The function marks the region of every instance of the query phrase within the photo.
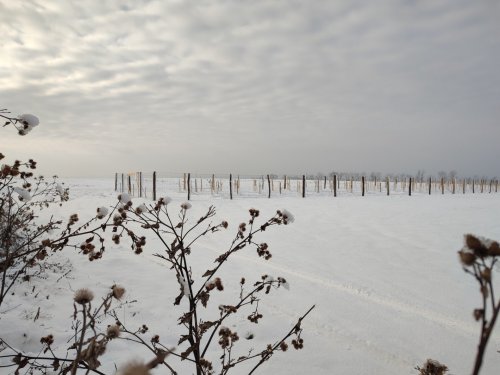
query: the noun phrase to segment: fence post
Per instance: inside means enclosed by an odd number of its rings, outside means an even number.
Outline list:
[[[412,179],[410,176],[409,181],[409,196],[411,196],[412,190]]]
[[[156,201],[156,172],[153,172],[153,200]]]
[[[229,177],[229,183],[230,193],[230,197],[231,201],[233,199],[232,186],[232,174],[230,174]]]
[[[338,175],[334,174],[333,179],[334,195],[335,198],[337,195],[337,176]]]
[[[132,176],[128,175],[128,192],[130,195],[132,191],[131,188],[131,177]]]
[[[139,197],[142,198],[142,172],[139,172]]]
[[[268,183],[268,198],[272,197],[271,196],[271,183],[270,176],[268,173],[267,177]]]
[[[302,177],[302,197],[305,198],[306,188],[306,178],[304,174]]]
[[[429,195],[431,195],[432,187],[432,177],[429,177]]]
[[[365,194],[365,178],[366,177],[362,176],[362,181],[361,179],[362,185],[362,196],[366,195]]]
[[[187,198],[189,202],[190,199],[191,190],[190,177],[190,173],[188,173],[187,176],[187,188],[188,194]],[[185,177],[185,174],[184,175]]]
[[[121,192],[123,193],[125,190],[125,186],[124,175],[122,172],[121,177]]]
[[[118,177],[118,173],[115,173],[115,192],[117,191]]]
[[[388,176],[386,178],[386,184],[387,196],[391,195],[390,194],[390,180]]]
[[[444,193],[444,179],[442,176],[441,181],[441,189],[443,195]]]

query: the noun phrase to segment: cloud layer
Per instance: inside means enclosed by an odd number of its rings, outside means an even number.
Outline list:
[[[414,172],[419,168],[430,172],[455,169],[462,175],[500,175],[498,143],[500,136],[500,76],[497,71],[500,64],[500,8],[496,1],[355,1],[345,2],[313,1],[85,1],[0,1],[0,105],[18,113],[31,112],[40,116],[41,126],[24,139],[4,129],[0,139],[4,154],[34,157],[49,170],[64,175],[109,175],[115,171],[137,170],[179,172],[290,173],[344,171]]]

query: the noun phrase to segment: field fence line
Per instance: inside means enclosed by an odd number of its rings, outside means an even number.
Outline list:
[[[210,195],[216,197],[232,199],[237,198],[256,198],[326,196],[334,196],[359,195],[363,196],[378,195],[412,195],[498,193],[498,179],[444,178],[382,177],[341,174],[333,174],[328,176],[300,175],[283,175],[279,176],[275,174],[256,175],[183,173],[165,172],[129,172],[127,173],[115,173],[115,192],[125,192],[135,197],[141,197],[155,200],[162,196],[173,195],[185,195],[188,200],[197,195]]]

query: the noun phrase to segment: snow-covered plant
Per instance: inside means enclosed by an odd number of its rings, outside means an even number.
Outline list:
[[[42,223],[36,221],[39,212],[54,203],[60,203],[68,199],[68,191],[58,184],[56,178],[47,180],[43,177],[34,177],[32,172],[36,167],[36,162],[31,159],[24,163],[17,160],[10,164],[2,164],[0,170],[0,306],[14,285],[21,279],[27,281],[35,270],[34,266],[47,256],[47,250],[53,243],[48,234],[61,223],[53,220]],[[0,160],[4,160],[5,156],[0,153]]]
[[[0,109],[0,116],[6,120],[3,126],[7,126],[11,125],[17,129],[19,135],[27,135],[35,127],[39,125],[39,119],[35,115],[29,114],[23,114],[16,117],[12,117],[9,112],[5,109]]]
[[[498,242],[469,234],[465,236],[465,243],[463,249],[459,250],[459,255],[464,271],[468,274],[472,275],[479,285],[479,289],[481,294],[481,306],[473,311],[473,315],[476,321],[480,322],[481,326],[480,336],[472,375],[479,375],[487,345],[500,311],[500,298],[496,299],[493,280],[493,273],[494,267],[500,258],[500,246]]]
[[[103,374],[99,369],[104,352],[110,341],[121,338],[141,344],[152,352],[153,359],[146,363],[130,363],[123,372],[135,375],[140,369],[144,375],[158,365],[164,365],[172,375],[177,373],[170,358],[182,360],[193,365],[192,371],[198,374],[226,374],[243,363],[250,364],[248,373],[253,373],[277,352],[287,350],[290,343],[295,350],[303,347],[301,322],[310,313],[314,306],[301,316],[283,336],[259,350],[242,346],[238,329],[227,323],[236,314],[244,314],[249,322],[258,324],[263,317],[258,305],[263,295],[279,288],[290,289],[285,278],[264,275],[250,284],[244,278],[240,278],[238,297],[213,309],[217,313],[211,314],[208,307],[218,294],[226,290],[220,272],[235,253],[254,247],[258,256],[268,261],[272,255],[267,244],[256,242],[255,236],[273,226],[291,224],[294,220],[293,214],[281,209],[272,217],[258,226],[259,211],[251,208],[249,220],[240,224],[228,249],[216,258],[214,266],[205,271],[195,270],[189,259],[198,240],[228,227],[226,220],[213,225],[210,221],[216,214],[213,205],[194,224],[188,224],[188,213],[192,207],[190,202],[181,203],[179,211],[173,210],[170,198],[161,198],[153,204],[144,204],[134,207],[130,195],[122,193],[112,208],[99,207],[93,218],[80,225],[78,213],[71,215],[67,221],[52,219],[42,220],[39,216],[40,210],[49,209],[53,203],[61,203],[68,199],[68,191],[55,180],[47,181],[42,177],[34,177],[31,170],[36,169],[36,162],[30,159],[26,164],[19,161],[2,165],[0,171],[0,306],[19,281],[30,281],[34,269],[52,253],[68,247],[76,249],[93,261],[101,258],[105,250],[104,230],[112,226],[111,240],[118,245],[126,237],[131,240],[134,253],[141,254],[146,243],[146,237],[135,233],[138,227],[157,237],[164,248],[154,255],[164,261],[172,271],[179,288],[179,293],[173,303],[183,309],[178,322],[186,330],[176,343],[162,343],[158,335],[145,339],[148,329],[146,323],[138,329],[128,329],[111,307],[112,298],[120,299],[124,290],[115,286],[96,308],[92,307],[93,293],[85,289],[77,291],[74,297],[73,345],[61,352],[61,347],[53,349],[55,338],[49,333],[41,339],[43,355],[32,356],[21,352],[3,340],[0,332],[0,352],[7,350],[0,357],[13,360],[3,367],[14,367],[17,374],[23,367],[28,372],[75,374],[80,370],[90,373]],[[4,126],[14,126],[20,135],[27,135],[39,122],[36,116],[26,114],[11,118],[6,110],[0,110],[0,116],[7,120]],[[107,328],[100,327],[104,316],[113,316],[115,323]],[[251,340],[253,333],[247,333],[241,337]],[[0,152],[0,159],[6,158]]]
[[[74,214],[65,222],[52,218],[43,220],[39,218],[41,210],[48,210],[54,204],[61,204],[69,198],[69,192],[57,180],[56,176],[49,180],[41,176],[35,177],[33,172],[36,168],[37,163],[31,159],[27,162],[16,160],[11,163],[5,163],[5,155],[0,152],[0,161],[4,163],[0,167],[0,307],[16,284],[22,281],[30,281],[33,275],[40,270],[36,266],[45,261],[50,254],[66,247],[76,248],[88,256],[90,260],[101,258],[104,248],[104,240],[102,233],[110,223],[110,216],[104,223],[100,220],[108,216],[108,210],[104,207],[99,208],[96,217],[78,226],[78,214]],[[4,126],[13,125],[21,135],[25,135],[40,122],[36,116],[27,114],[16,117],[10,117],[4,108],[0,112],[0,116],[7,120]],[[83,243],[79,239],[82,235],[86,237]],[[94,244],[95,238],[99,239],[99,244]]]
[[[120,336],[122,331],[120,325],[109,325],[104,329],[99,327],[101,319],[113,311],[112,306],[113,302],[120,301],[125,293],[125,289],[117,285],[113,285],[97,307],[93,307],[94,295],[90,289],[80,289],[76,291],[73,298],[74,310],[72,326],[75,332],[73,336],[68,342],[72,341],[71,345],[63,350],[54,347],[55,337],[51,334],[42,337],[40,341],[42,347],[38,355],[25,354],[4,342],[0,341],[9,351],[9,354],[0,356],[0,358],[11,358],[10,364],[1,366],[15,368],[15,374],[19,374],[22,369],[27,368],[26,373],[57,374],[68,374],[75,375],[80,370],[89,373],[103,374],[97,368],[101,365],[100,361],[105,353],[109,343]],[[148,368],[156,367],[152,365]]]
[[[218,306],[215,315],[207,308],[213,298],[221,299],[217,295],[226,290],[220,273],[235,253],[253,248],[257,255],[268,261],[272,255],[267,244],[256,241],[256,236],[271,227],[279,225],[286,225],[293,222],[293,215],[285,210],[279,210],[273,217],[260,224],[256,224],[260,213],[255,209],[249,209],[249,220],[239,224],[229,248],[214,259],[214,266],[206,270],[196,270],[189,258],[196,252],[195,245],[201,238],[227,228],[228,224],[225,220],[214,224],[211,221],[216,214],[215,208],[211,205],[204,215],[190,224],[188,212],[192,206],[189,202],[182,203],[178,209],[173,208],[170,199],[161,198],[153,204],[142,204],[134,208],[131,200],[122,194],[117,198],[122,203],[114,217],[113,240],[119,244],[124,236],[132,238],[132,248],[137,254],[141,253],[146,242],[145,238],[135,234],[134,225],[145,229],[158,238],[164,249],[154,255],[165,262],[173,272],[179,288],[179,293],[173,302],[184,309],[178,320],[185,331],[176,343],[162,343],[158,335],[154,335],[152,339],[143,338],[148,329],[129,329],[115,314],[116,322],[124,333],[132,337],[133,341],[141,343],[157,356],[167,352],[173,355],[169,358],[185,360],[193,364],[193,370],[197,375],[206,374],[226,374],[242,363],[254,362],[250,367],[249,373],[253,373],[277,352],[287,350],[290,343],[296,349],[301,349],[303,345],[301,321],[307,316],[314,306],[301,316],[286,334],[264,348],[257,350],[241,344],[241,333],[226,321],[238,314],[245,314],[248,321],[258,324],[263,315],[259,310],[259,303],[263,294],[268,294],[274,289],[289,288],[287,281],[282,277],[273,277],[266,275],[250,284],[242,277],[239,283],[240,290],[237,298],[230,302]],[[166,362],[163,358],[162,362],[172,374],[176,373],[173,360]],[[175,353],[169,348],[173,345],[178,345],[180,353]],[[253,337],[253,333],[248,333],[244,336],[247,340]],[[219,348],[216,352],[213,347]]]

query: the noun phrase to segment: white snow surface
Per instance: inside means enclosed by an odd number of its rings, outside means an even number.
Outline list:
[[[259,280],[262,275],[285,278],[293,287],[289,292],[281,288],[263,296],[259,308],[264,317],[257,326],[246,319],[251,309],[224,323],[232,330],[239,332],[241,351],[233,355],[244,355],[250,346],[260,351],[290,330],[297,318],[312,306],[317,306],[303,322],[304,349],[297,351],[290,347],[286,353],[278,353],[261,367],[260,374],[382,374],[387,375],[416,374],[415,367],[430,357],[446,364],[454,375],[471,373],[480,327],[471,312],[480,305],[480,294],[475,281],[462,270],[456,253],[463,245],[463,234],[470,233],[500,240],[500,194],[456,195],[308,197],[245,198],[232,200],[195,195],[188,216],[192,224],[213,204],[218,209],[214,224],[227,220],[230,228],[199,240],[192,248],[191,260],[194,274],[199,276],[214,265],[213,260],[228,249],[240,223],[249,219],[248,208],[260,209],[259,223],[272,216],[283,206],[295,216],[293,225],[271,227],[254,239],[258,242],[266,242],[273,256],[269,261],[259,258],[254,249],[246,248],[235,255],[220,274],[225,290],[221,292],[213,292],[204,319],[217,319],[219,304],[234,304],[239,292],[239,280],[243,275],[249,284]],[[147,243],[142,254],[135,255],[125,240],[119,245],[108,242],[103,259],[91,262],[84,256],[69,249],[52,256],[46,276],[20,285],[3,306],[0,315],[0,333],[9,343],[26,352],[38,353],[40,338],[50,333],[55,337],[54,348],[66,348],[72,334],[73,292],[81,288],[91,288],[97,301],[116,283],[126,287],[126,301],[135,301],[118,310],[118,314],[128,327],[135,329],[146,323],[149,328],[146,338],[159,333],[162,343],[175,347],[183,328],[177,325],[177,318],[188,309],[185,297],[179,306],[172,306],[180,288],[175,275],[154,253],[161,252],[161,243],[146,232]],[[70,190],[70,200],[54,211],[41,213],[42,218],[53,213],[65,219],[77,211],[81,221],[95,216],[97,207],[110,207],[117,202],[112,180],[74,180],[65,181]],[[100,370],[111,374],[131,359],[150,361],[152,355],[141,347],[123,340],[113,340],[109,345]],[[496,327],[485,357],[482,374],[496,374],[500,365],[500,328]],[[169,210],[175,212],[185,200],[185,196],[173,192]],[[181,363],[173,359],[171,363],[180,374],[193,372],[186,361]],[[207,356],[215,361],[221,354],[215,346]],[[498,268],[493,275],[498,292],[500,275]],[[150,201],[133,197],[134,207]],[[247,374],[249,367],[241,367],[235,374]],[[251,331],[255,337],[245,341],[244,334]],[[153,374],[166,373],[164,368],[157,368]],[[175,350],[180,353],[187,347],[183,344]],[[39,308],[39,319],[33,321]]]

